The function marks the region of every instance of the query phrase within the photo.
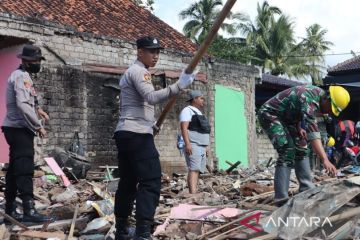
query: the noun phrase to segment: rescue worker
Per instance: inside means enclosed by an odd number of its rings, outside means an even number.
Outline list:
[[[200,109],[204,107],[205,100],[202,93],[197,90],[192,90],[189,94],[188,102],[190,102],[190,105],[185,107],[181,112],[179,117],[180,121],[181,132],[185,143],[185,157],[188,169],[188,173],[187,182],[188,180],[189,193],[193,194],[197,192],[197,188],[199,176],[199,172],[203,173],[205,172],[206,164],[208,153],[208,146],[210,142],[210,134],[211,128],[209,123],[205,116],[201,113]]]
[[[318,87],[309,85],[307,86],[298,86],[286,89],[267,101],[259,110],[259,121],[262,127],[268,135],[279,155],[275,170],[274,184],[275,192],[274,201],[282,199],[288,198],[288,192],[291,168],[295,167],[295,172],[300,185],[299,192],[313,187],[311,172],[308,158],[306,158],[308,151],[307,142],[302,140],[306,137],[311,143],[312,149],[319,157],[325,169],[332,174],[336,174],[337,171],[335,167],[329,160],[325,152],[321,141],[321,137],[316,120],[316,113],[327,114],[333,113],[336,117],[346,108],[350,101],[350,95],[342,86],[330,86],[328,93]],[[299,127],[302,120],[304,123],[304,132]]]
[[[335,139],[331,136],[330,136],[327,141],[325,151],[328,157],[328,158],[333,165],[337,164],[335,163],[333,157],[333,153],[335,149]]]
[[[34,223],[51,221],[52,218],[39,214],[35,208],[33,190],[34,158],[34,137],[37,135],[42,138],[46,136],[46,131],[38,117],[38,115],[45,120],[49,119],[48,115],[38,106],[36,94],[30,74],[34,74],[39,72],[41,67],[41,60],[45,60],[41,52],[40,48],[34,45],[28,44],[23,47],[22,53],[16,56],[22,59],[22,63],[10,76],[7,83],[6,96],[6,102],[7,112],[2,127],[3,132],[10,149],[9,154],[9,166],[6,175],[6,183],[5,198],[6,202],[5,209],[6,213],[17,220],[27,223]],[[16,210],[16,202],[17,192],[22,200],[23,211],[23,215],[18,214]]]
[[[346,147],[347,143],[349,140],[353,140],[355,137],[355,124],[353,121],[349,120],[340,120],[335,126],[335,130],[334,135],[336,139],[336,142],[335,147],[338,149]]]
[[[116,239],[129,239],[128,235],[127,222],[133,208],[133,202],[136,198],[136,224],[135,239],[151,239],[151,230],[153,223],[155,211],[159,201],[161,184],[161,169],[158,152],[155,146],[153,135],[155,121],[154,114],[154,105],[180,93],[181,90],[187,87],[193,82],[194,74],[186,74],[183,72],[177,82],[163,89],[155,91],[154,87],[151,81],[151,75],[148,68],[155,66],[159,58],[159,54],[161,49],[160,40],[154,37],[148,36],[140,38],[136,41],[137,47],[137,59],[124,74],[119,82],[121,91],[120,100],[120,115],[114,136],[118,151],[118,163],[120,179],[115,198],[116,234]]]
[[[333,162],[337,168],[337,169],[341,168],[344,163],[345,161],[346,163],[346,157],[345,157],[347,154],[346,147],[350,146],[355,137],[355,124],[353,121],[349,120],[340,120],[334,122],[336,123],[332,126],[331,133],[335,137],[336,141],[335,146],[334,146],[338,157],[337,159],[333,159]]]

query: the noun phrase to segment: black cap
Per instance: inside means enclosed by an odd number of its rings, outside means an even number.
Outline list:
[[[147,37],[138,38],[136,42],[137,46],[138,49],[142,48],[153,49],[164,49],[162,48],[164,47],[160,46],[160,42],[157,38],[149,36],[145,36]]]
[[[22,59],[32,61],[40,60],[44,60],[46,59],[42,56],[41,49],[35,45],[27,44],[23,47],[22,53],[17,55],[17,57]]]

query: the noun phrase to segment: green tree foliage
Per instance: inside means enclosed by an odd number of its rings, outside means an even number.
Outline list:
[[[221,7],[223,4],[221,0],[201,0],[192,4],[186,9],[182,11],[179,15],[181,19],[189,19],[189,21],[184,25],[183,30],[185,36],[191,39],[196,43],[200,44],[204,39],[207,34],[213,25],[220,12]],[[226,23],[226,22],[222,24],[221,28],[223,31],[232,35],[236,33],[236,25],[233,23]],[[228,21],[239,17],[240,14],[229,13],[227,17]]]
[[[223,38],[222,36],[218,36],[213,42],[210,46],[208,50],[209,54],[210,54],[216,58],[224,59],[238,62],[246,64],[250,62],[250,57],[253,53],[254,49],[251,48],[247,46],[246,41],[244,38]]]
[[[319,24],[314,24],[306,28],[306,37],[299,43],[299,47],[303,53],[307,53],[306,59],[306,63],[309,67],[308,68],[308,73],[312,80],[313,84],[318,85],[322,83],[321,81],[324,74],[322,70],[326,69],[324,66],[325,64],[324,53],[329,50],[333,43],[324,39],[327,32],[327,30],[322,28]]]
[[[268,72],[274,75],[286,75],[290,77],[303,78],[310,77],[314,84],[318,84],[322,77],[324,66],[324,53],[329,50],[332,43],[324,39],[327,31],[318,24],[314,24],[306,29],[306,36],[297,43],[294,33],[294,23],[292,19],[281,11],[278,7],[269,5],[266,0],[261,4],[257,3],[257,14],[253,22],[247,15],[240,13],[230,13],[227,19],[229,21],[222,26],[223,33],[236,34],[242,34],[244,38],[235,37],[225,38],[218,34],[216,38],[209,49],[209,53],[215,57],[262,66],[263,72]],[[192,5],[180,13],[181,19],[190,19],[184,26],[183,30],[184,34],[198,44],[201,43],[209,31],[220,11],[222,4],[222,0],[200,0]]]

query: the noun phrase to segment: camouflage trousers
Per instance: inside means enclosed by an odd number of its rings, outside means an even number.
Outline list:
[[[303,159],[308,156],[309,152],[308,146],[306,140],[300,138],[299,132],[298,132],[296,124],[286,124],[281,121],[277,116],[272,115],[266,111],[261,111],[261,108],[258,115],[259,122],[261,126],[267,134],[271,141],[279,156],[277,162],[277,166],[281,166],[294,167],[294,161],[299,161]]]

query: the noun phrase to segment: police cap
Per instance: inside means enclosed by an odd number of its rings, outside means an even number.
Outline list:
[[[138,50],[139,49],[143,48],[152,49],[163,49],[163,48],[160,44],[160,40],[154,37],[149,36],[145,36],[145,37],[138,38],[136,42]]]

